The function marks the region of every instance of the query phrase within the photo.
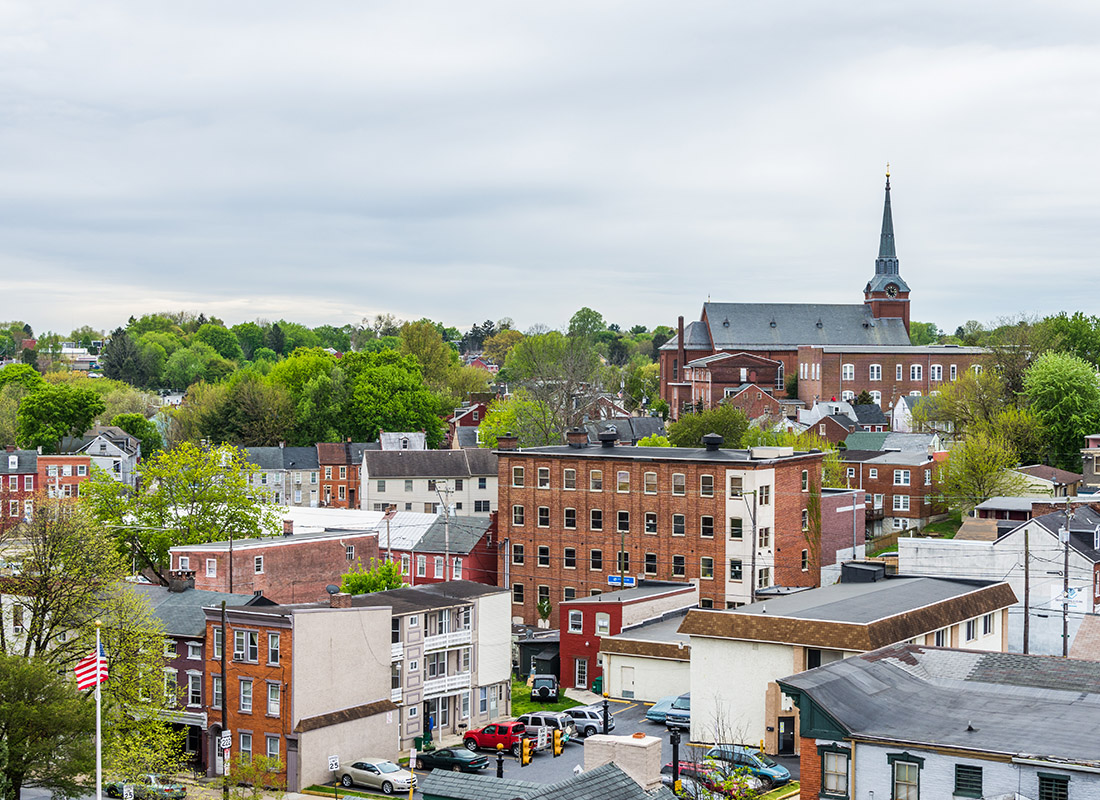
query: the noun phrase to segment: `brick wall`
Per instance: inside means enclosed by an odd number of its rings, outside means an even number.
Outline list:
[[[800,772],[800,800],[819,800],[821,783],[821,766],[820,759],[816,746],[816,739],[799,736],[799,742],[800,754],[799,758]]]
[[[618,634],[622,628],[622,605],[615,603],[580,603],[572,604],[563,602],[559,605],[560,643],[559,649],[560,661],[560,683],[563,688],[576,688],[589,689],[594,679],[602,674],[602,665],[599,656],[601,647],[602,637],[596,634],[596,613],[605,613],[609,615],[609,637]],[[576,666],[575,662],[577,658],[587,658],[587,677],[585,686],[576,686]],[[578,633],[571,633],[569,627],[569,612],[573,610],[579,610],[583,615],[582,630]]]
[[[52,497],[75,497],[79,495],[79,485],[90,479],[90,457],[86,455],[39,455],[38,460],[38,485]]]
[[[858,506],[865,503],[867,494],[859,490],[850,493],[822,494],[822,505],[821,566],[837,563],[836,550],[851,549],[853,536],[852,515],[856,515],[855,526],[857,546],[865,543],[865,529],[866,509],[851,510],[853,503]],[[840,511],[841,507],[849,510]]]

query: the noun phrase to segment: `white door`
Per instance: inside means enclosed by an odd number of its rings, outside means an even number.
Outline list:
[[[576,689],[587,690],[588,686],[587,675],[587,658],[578,658],[575,658],[575,678],[574,685]]]
[[[621,666],[620,675],[622,697],[628,699],[634,697],[634,666]]]
[[[497,719],[498,713],[498,699],[497,697],[498,687],[489,687],[489,709],[490,719],[493,720]]]

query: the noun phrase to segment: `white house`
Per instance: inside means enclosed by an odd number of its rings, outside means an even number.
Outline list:
[[[362,508],[383,511],[392,504],[399,511],[437,513],[448,501],[454,508],[454,514],[461,516],[477,515],[487,517],[497,509],[497,457],[491,451],[477,448],[466,448],[459,450],[368,450],[363,451],[361,487]]]
[[[95,426],[80,439],[64,439],[62,449],[65,453],[82,453],[89,456],[93,464],[106,472],[116,480],[131,486],[135,484],[137,465],[141,455],[140,448],[140,441],[120,428],[113,426]]]

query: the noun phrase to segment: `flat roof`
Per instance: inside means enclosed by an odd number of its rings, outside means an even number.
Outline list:
[[[624,630],[614,636],[605,638],[640,641],[683,643],[686,647],[690,643],[690,636],[679,632],[679,628],[684,618],[684,614],[675,614],[642,623]]]
[[[541,455],[608,460],[653,461],[699,461],[713,463],[725,463],[731,466],[761,465],[814,456],[822,456],[822,450],[796,451],[791,455],[760,458],[753,458],[749,450],[726,448],[711,451],[705,448],[645,447],[618,445],[613,447],[593,446],[573,447],[566,444],[513,450],[495,450],[495,454],[503,456],[526,455],[536,456]]]
[[[571,605],[576,604],[627,603],[646,598],[679,592],[690,592],[694,590],[694,585],[686,582],[674,582],[644,581],[634,587],[606,592],[596,595],[580,597],[567,601],[561,601]]]

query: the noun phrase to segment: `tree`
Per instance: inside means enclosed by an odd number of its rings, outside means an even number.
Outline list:
[[[244,375],[240,379],[232,381],[227,396],[227,427],[225,440],[245,447],[274,446],[286,441],[295,421],[295,407],[289,392],[282,386],[264,381],[253,375]]]
[[[424,431],[429,448],[437,448],[443,439],[443,426],[438,413],[441,409],[436,399],[426,388],[415,363],[390,352],[373,355],[363,354],[348,354],[363,359],[374,358],[374,364],[366,367],[354,361],[344,366],[352,380],[346,423],[348,434],[360,441],[372,441],[377,439],[380,431]]]
[[[505,329],[484,340],[483,346],[484,354],[498,365],[504,364],[508,354],[515,345],[523,339],[523,334],[518,331],[510,329]]]
[[[499,437],[508,434],[517,435],[519,447],[530,447],[561,443],[563,432],[548,413],[546,407],[534,401],[525,390],[519,389],[508,399],[495,399],[490,405],[479,427],[480,446],[487,448],[495,448]]]
[[[1025,391],[1030,401],[1030,409],[1048,431],[1051,460],[1057,466],[1071,470],[1079,470],[1081,462],[1080,451],[1086,435],[1096,432],[1100,426],[1100,384],[1094,367],[1078,357],[1062,353],[1048,352],[1038,358],[1024,376]]]
[[[105,404],[94,391],[59,384],[42,386],[22,399],[17,416],[18,441],[25,447],[42,447],[48,452],[60,452],[63,439],[67,436],[80,436],[90,427],[95,418],[105,410]]]
[[[245,322],[232,326],[231,330],[237,340],[244,358],[250,360],[254,359],[256,351],[265,346],[265,338],[263,329],[256,322]]]
[[[28,390],[33,390],[42,386],[45,382],[40,373],[31,366],[24,364],[11,364],[0,369],[0,389],[10,384],[17,384]]]
[[[1006,404],[1017,404],[1024,389],[1024,375],[1032,363],[1043,353],[1055,347],[1058,337],[1054,327],[1049,320],[1037,321],[1034,317],[1021,316],[1000,319],[997,327],[986,336],[984,344],[990,351],[987,367],[998,376],[1004,385]]]
[[[674,329],[668,326],[657,326],[653,332],[651,343],[651,359],[655,362],[659,362],[659,354],[660,348],[670,340],[677,333]]]
[[[668,426],[668,439],[674,447],[702,447],[702,437],[707,434],[716,433],[724,437],[723,448],[737,448],[741,446],[742,437],[748,428],[748,419],[742,411],[728,404],[722,404],[715,408],[699,413],[682,415],[678,420]]]
[[[197,350],[190,348],[185,348],[176,351],[167,360],[162,376],[162,381],[165,386],[176,391],[184,391],[191,385],[205,377],[206,369],[205,361]]]
[[[583,307],[570,318],[568,332],[569,336],[574,336],[589,339],[593,339],[599,333],[607,329],[604,319],[600,313],[588,307]]]
[[[636,364],[632,367],[628,367],[624,382],[624,400],[628,409],[632,410],[647,406],[650,401],[658,399],[660,390],[659,379],[659,364]]]
[[[163,441],[159,431],[156,426],[142,414],[133,413],[115,415],[110,421],[110,425],[118,427],[140,440],[141,444],[141,454],[143,458],[149,458],[155,453],[163,449]]]
[[[1018,464],[1018,459],[1008,442],[1000,438],[989,436],[985,431],[975,431],[952,447],[947,460],[938,469],[938,481],[943,502],[965,514],[969,514],[975,506],[992,497],[1017,495],[1027,489],[1027,481],[1021,474],[1012,471]]]
[[[43,788],[63,797],[77,797],[87,791],[86,776],[94,772],[94,706],[78,693],[68,673],[59,672],[56,665],[42,659],[0,653],[0,737],[6,752],[2,767],[5,786],[4,800],[18,800],[22,787],[33,786]]]
[[[935,344],[942,335],[936,324],[913,321],[910,324],[910,343],[915,346]]]
[[[242,356],[242,349],[234,333],[224,327],[208,323],[201,326],[195,335],[194,340],[208,345],[216,352],[224,358],[230,360],[240,360]]]
[[[238,754],[232,758],[226,775],[218,776],[214,783],[214,788],[218,791],[225,791],[231,800],[281,800],[285,793],[285,778],[283,774],[285,766],[280,760],[257,754],[247,756]]]
[[[672,447],[670,440],[666,437],[655,433],[638,440],[638,447]]]
[[[339,328],[329,325],[324,325],[313,329],[314,333],[319,337],[321,347],[329,347],[342,353],[351,349],[351,341],[350,337],[349,326],[344,326]]]
[[[170,547],[253,537],[274,533],[276,526],[274,511],[262,502],[262,497],[249,481],[256,468],[247,462],[242,451],[227,444],[205,450],[190,442],[183,442],[171,450],[156,454],[138,466],[139,492],[128,492],[109,476],[98,472],[86,485],[85,497],[97,520],[116,527],[119,547],[154,578],[165,585],[170,564],[168,553]]]
[[[1006,406],[1006,387],[998,375],[988,370],[976,373],[972,370],[965,370],[956,380],[943,383],[939,388],[939,394],[925,398],[913,409],[913,420],[918,429],[938,433],[945,436],[965,436],[971,426],[990,423]]]
[[[447,344],[431,322],[423,321],[407,323],[401,329],[401,344],[399,351],[402,355],[415,356],[420,366],[424,380],[431,389],[438,391],[447,388],[449,375],[460,366],[457,352]]]
[[[147,367],[147,362],[141,350],[128,331],[118,327],[111,335],[99,357],[99,363],[104,375],[109,378],[126,382],[135,386],[146,386],[150,377]]]
[[[528,335],[513,348],[508,357],[503,371],[505,379],[523,386],[530,401],[539,406],[539,413],[535,416],[541,429],[541,438],[551,441],[559,441],[563,432],[581,423],[598,393],[600,370],[599,356],[590,340],[581,336],[566,336],[553,331],[544,334]]]
[[[399,562],[371,558],[369,567],[364,568],[361,562],[357,562],[356,568],[350,570],[343,575],[341,581],[341,591],[354,595],[370,593],[405,587]]]
[[[868,390],[863,389],[854,401],[855,405],[877,405]]]
[[[285,353],[286,340],[282,329],[277,322],[271,326],[266,335],[266,343],[268,347],[276,353],[280,355]]]

